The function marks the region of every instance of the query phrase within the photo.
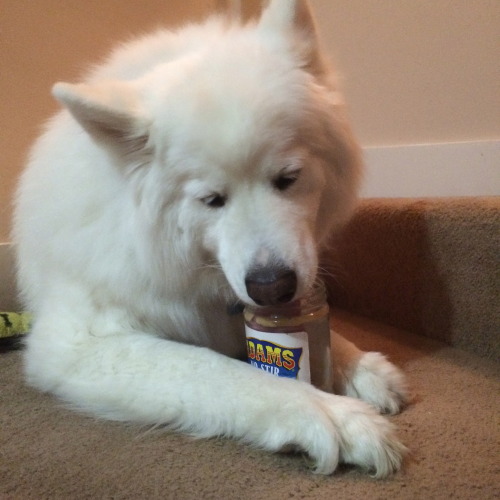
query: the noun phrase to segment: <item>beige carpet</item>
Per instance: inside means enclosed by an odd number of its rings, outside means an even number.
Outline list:
[[[331,477],[316,476],[309,471],[303,457],[292,455],[271,455],[228,440],[194,440],[174,433],[146,432],[122,424],[98,421],[69,411],[52,398],[25,387],[20,376],[21,352],[0,353],[0,498],[5,499],[242,499],[438,499],[449,498],[482,500],[500,498],[499,413],[500,375],[497,363],[440,343],[337,311],[334,320],[336,329],[368,349],[382,349],[407,372],[412,389],[413,401],[403,413],[393,418],[403,441],[412,451],[403,471],[386,480],[377,480],[350,468],[343,468]]]
[[[21,374],[21,351],[0,351],[0,499],[171,499],[176,500],[205,499],[341,499],[445,499],[484,500],[500,498],[500,357],[499,271],[500,205],[498,198],[469,200],[373,200],[364,202],[340,242],[332,267],[335,278],[330,280],[334,302],[351,310],[384,321],[380,323],[334,309],[333,327],[365,349],[383,351],[407,373],[413,398],[408,408],[393,419],[402,440],[412,451],[401,472],[386,480],[377,480],[346,466],[328,478],[311,474],[304,459],[297,455],[273,455],[226,440],[195,440],[178,434],[140,429],[122,424],[101,421],[67,410],[55,399],[24,386]]]

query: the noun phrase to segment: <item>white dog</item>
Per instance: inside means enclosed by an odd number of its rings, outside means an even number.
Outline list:
[[[45,391],[51,391],[78,408],[109,419],[168,425],[199,436],[229,436],[274,452],[290,444],[310,454],[318,473],[332,474],[339,461],[356,464],[382,477],[399,468],[405,448],[398,442],[390,423],[375,410],[398,411],[406,398],[403,377],[381,354],[363,353],[338,335],[334,340],[334,359],[339,395],[325,393],[305,383],[271,376],[243,362],[245,346],[241,315],[229,313],[236,302],[273,304],[302,297],[317,279],[318,255],[330,234],[350,216],[360,175],[360,155],[345,118],[342,103],[332,75],[319,52],[311,14],[305,0],[272,0],[258,21],[244,26],[216,17],[176,32],[161,31],[120,47],[79,84],[56,83],[53,94],[66,108],[54,117],[33,150],[18,193],[14,235],[18,246],[19,282],[26,305],[34,314],[34,327],[26,342],[25,369],[28,382]]]

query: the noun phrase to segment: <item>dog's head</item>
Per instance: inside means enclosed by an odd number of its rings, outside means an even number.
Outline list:
[[[136,204],[156,234],[155,239],[162,242],[164,259],[184,260],[194,273],[200,272],[200,265],[214,263],[219,266],[239,299],[247,303],[270,304],[289,301],[306,293],[316,279],[319,250],[334,227],[345,221],[353,207],[359,176],[360,156],[343,113],[343,106],[331,74],[319,51],[312,17],[305,1],[272,0],[258,22],[241,27],[213,20],[197,31],[192,28],[179,34],[179,43],[195,48],[182,50],[172,60],[156,62],[139,76],[128,80],[100,80],[96,74],[89,83],[78,85],[58,84],[53,91],[94,140],[108,151],[132,186]],[[197,44],[196,37],[206,37]]]

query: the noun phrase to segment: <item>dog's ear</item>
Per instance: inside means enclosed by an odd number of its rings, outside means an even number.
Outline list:
[[[293,45],[293,49],[297,51],[304,67],[312,73],[320,75],[325,71],[318,44],[318,40],[316,26],[307,0],[270,0],[266,9],[264,10],[259,23],[261,29],[274,32],[280,34],[288,39]]]
[[[131,160],[134,155],[141,154],[145,150],[149,136],[149,123],[140,107],[137,94],[128,83],[114,81],[95,84],[79,84],[59,83],[55,84],[52,90],[54,97],[63,104],[80,124],[94,139],[107,147],[124,159]]]

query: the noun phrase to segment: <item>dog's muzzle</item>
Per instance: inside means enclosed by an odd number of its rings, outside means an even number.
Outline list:
[[[294,298],[297,288],[297,276],[294,270],[283,266],[261,266],[250,271],[247,275],[245,281],[246,289],[249,296],[258,306],[266,306],[290,302]]]

